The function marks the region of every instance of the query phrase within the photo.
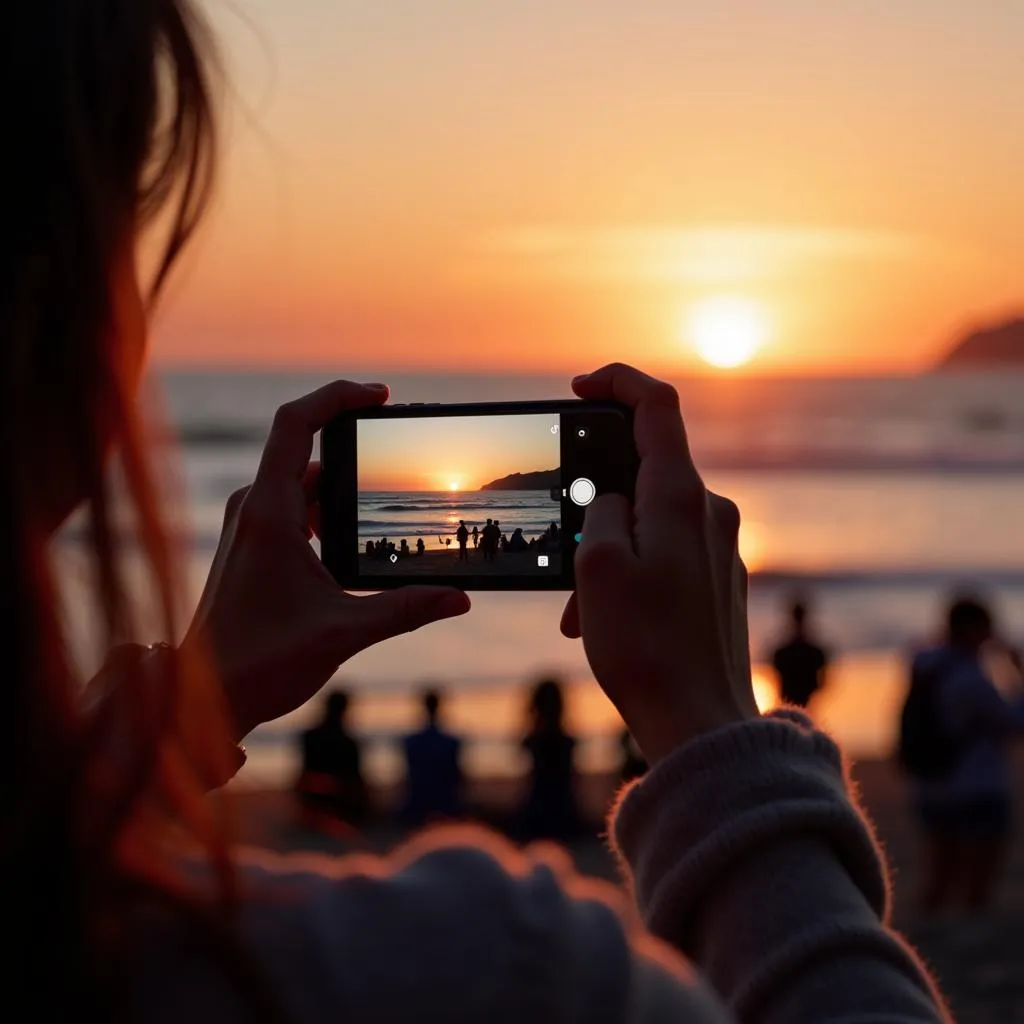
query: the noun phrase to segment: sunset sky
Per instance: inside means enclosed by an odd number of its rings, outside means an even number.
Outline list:
[[[630,359],[663,373],[688,373],[719,361],[752,373],[904,372],[925,366],[966,327],[1024,308],[1024,121],[1019,110],[1024,88],[1022,0],[707,0],[638,3],[625,0],[527,0],[509,5],[471,0],[333,0],[207,0],[232,80],[220,204],[157,324],[156,356],[161,363],[457,370],[577,371],[614,357]]]
[[[454,491],[479,490],[484,484],[511,474],[559,468],[560,444],[558,435],[550,430],[559,423],[558,415],[531,415],[379,420],[360,421],[357,430],[357,470],[359,491]]]

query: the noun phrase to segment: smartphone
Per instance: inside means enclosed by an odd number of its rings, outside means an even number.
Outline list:
[[[639,461],[634,443],[631,410],[616,403],[558,401],[460,405],[400,404],[356,410],[328,423],[321,435],[321,558],[338,583],[349,590],[381,590],[415,583],[449,585],[466,590],[517,591],[574,589],[573,557],[581,540],[586,507],[601,493],[621,493],[632,500]]]

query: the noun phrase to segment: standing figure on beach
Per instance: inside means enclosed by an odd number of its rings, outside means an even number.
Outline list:
[[[417,539],[416,546],[417,555],[422,557],[425,553],[425,543],[422,537]]]
[[[494,524],[492,519],[488,518],[482,533],[481,540],[483,556],[485,562],[493,561],[496,549],[495,530]]]
[[[900,762],[913,780],[913,806],[925,839],[925,867],[919,899],[920,909],[930,913],[959,901],[976,910],[989,905],[1011,832],[1012,778],[1007,754],[1010,742],[1024,734],[1024,692],[1007,701],[993,683],[985,668],[984,655],[993,642],[993,620],[988,606],[971,596],[954,599],[947,614],[946,639],[941,645],[919,651],[912,661],[910,686],[900,721]],[[1008,651],[1018,670],[1018,688],[1020,656]]]
[[[350,705],[350,696],[345,690],[335,690],[328,695],[323,717],[320,723],[302,734],[302,769],[297,788],[299,797],[307,806],[326,811],[351,824],[360,824],[366,819],[368,808],[368,792],[362,772],[360,743],[348,729],[346,720]]]
[[[456,537],[459,547],[459,562],[469,562],[468,549],[468,544],[470,535],[468,530],[464,521],[460,521],[459,527],[456,532]]]
[[[829,654],[820,644],[816,643],[807,627],[809,610],[805,601],[795,600],[789,608],[790,626],[789,637],[773,652],[772,661],[778,679],[782,703],[803,708],[807,706],[814,695],[824,687],[829,660]]]
[[[473,547],[475,551],[478,547],[479,539],[479,529],[475,524],[471,532]]]
[[[404,738],[403,747],[406,764],[406,791],[403,815],[407,824],[417,828],[433,822],[457,819],[462,813],[463,775],[460,764],[461,742],[457,737],[446,732],[439,723],[443,696],[436,690],[430,689],[423,693],[422,702],[426,720],[423,729]]]
[[[575,795],[574,753],[577,741],[564,728],[564,699],[561,684],[554,679],[546,679],[537,684],[531,694],[529,708],[531,723],[527,734],[522,741],[522,746],[531,759],[527,796],[521,809],[519,826],[524,839],[553,839],[566,840],[577,836],[582,828]]]

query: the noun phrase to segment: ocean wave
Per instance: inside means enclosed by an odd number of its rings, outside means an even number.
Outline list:
[[[701,452],[694,452],[694,460],[702,470],[748,472],[918,473],[923,474],[964,474],[1015,475],[1024,474],[1024,453],[994,454],[987,452],[894,453],[883,451],[774,451],[752,452],[718,450]]]
[[[384,536],[413,538],[421,536],[427,539],[438,536],[454,536],[454,526],[450,523],[427,522],[397,523],[392,520],[361,520],[358,525],[358,532],[362,539],[375,539]],[[538,536],[549,528],[551,520],[542,520],[526,521],[509,518],[500,520],[503,532],[510,534],[516,529],[521,529],[527,537]],[[466,519],[467,527],[471,530],[474,525],[481,527],[485,522]]]
[[[507,498],[504,502],[476,503],[453,503],[445,505],[438,504],[422,505],[408,505],[402,504],[370,506],[369,510],[379,512],[406,512],[411,511],[460,513],[467,511],[482,511],[486,510],[500,512],[513,513],[544,508],[548,508],[555,513],[559,504],[549,500],[544,502],[512,504]]]
[[[260,425],[224,422],[201,422],[180,424],[176,432],[177,439],[184,448],[202,448],[206,447],[263,445],[268,435],[268,428],[266,424]]]

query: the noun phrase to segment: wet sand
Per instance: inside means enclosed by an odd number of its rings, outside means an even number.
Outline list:
[[[469,548],[467,561],[460,561],[458,549],[453,545],[452,550],[429,550],[421,556],[415,554],[405,557],[400,557],[396,563],[362,554],[359,559],[360,575],[450,576],[545,575],[557,575],[561,562],[561,553],[548,553],[549,566],[545,568],[538,565],[539,552],[499,553],[493,561],[485,561],[482,551]]]
[[[1019,835],[1013,843],[994,909],[985,915],[953,914],[927,922],[914,914],[912,900],[919,877],[913,821],[907,811],[906,783],[890,761],[866,760],[854,765],[854,775],[894,872],[894,923],[909,937],[936,974],[960,1024],[1011,1024],[1024,1020],[1024,842]],[[229,789],[242,841],[282,851],[301,850],[336,852],[358,849],[386,850],[404,835],[392,814],[400,796],[396,789],[380,790],[373,795],[378,818],[361,833],[342,838],[328,836],[306,823],[291,795],[285,791]],[[597,829],[617,783],[611,775],[581,775],[578,793],[582,809],[594,821],[594,836],[573,843],[570,849],[580,871],[618,881],[617,870],[603,842],[597,837]],[[482,779],[471,782],[468,798],[486,822],[501,822],[515,807],[523,791],[521,780]],[[1024,750],[1016,761],[1017,823],[1024,823]]]

